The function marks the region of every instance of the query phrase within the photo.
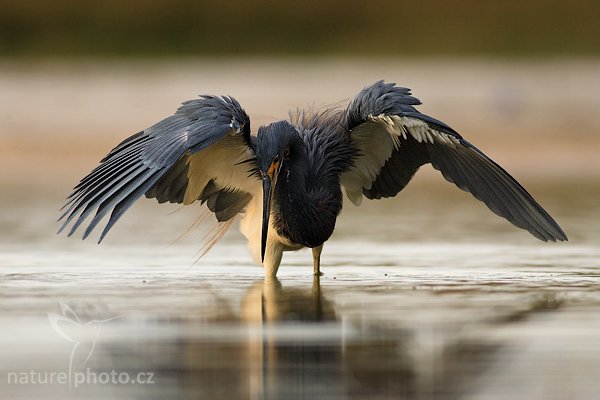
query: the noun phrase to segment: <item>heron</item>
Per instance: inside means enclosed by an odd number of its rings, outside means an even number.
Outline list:
[[[362,200],[394,197],[403,190],[422,165],[431,164],[447,180],[485,204],[491,211],[543,241],[566,241],[567,237],[558,224],[509,173],[444,122],[422,113],[415,108],[422,103],[406,88],[382,80],[363,88],[345,107],[333,107],[322,110],[301,110],[290,113],[289,118],[262,126],[253,135],[249,117],[237,100],[230,96],[203,95],[182,103],[174,114],[124,140],[109,152],[92,171],[75,186],[62,211],[60,232],[70,225],[69,237],[85,222],[89,221],[83,235],[84,240],[110,211],[108,220],[99,236],[98,244],[127,210],[141,197],[154,198],[160,203],[205,204],[222,228],[219,237],[235,220],[240,219],[240,230],[247,239],[250,252],[257,263],[263,265],[265,276],[276,277],[284,252],[312,248],[314,275],[321,275],[320,259],[324,244],[332,234],[343,204],[343,192],[354,205],[360,205]]]

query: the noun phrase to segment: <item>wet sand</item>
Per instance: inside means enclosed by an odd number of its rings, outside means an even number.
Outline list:
[[[199,214],[197,207],[161,206],[147,199],[135,205],[102,244],[55,235],[57,211],[70,187],[118,139],[170,113],[179,100],[190,98],[189,78],[200,70],[198,83],[212,93],[220,84],[259,114],[267,109],[278,115],[289,105],[272,99],[295,97],[280,85],[265,93],[256,90],[269,79],[282,79],[289,73],[285,62],[267,73],[256,67],[249,72],[252,84],[229,66],[212,67],[214,82],[204,76],[209,67],[193,63],[174,70],[151,68],[131,79],[131,65],[115,69],[111,74],[79,66],[72,74],[50,65],[55,80],[30,79],[39,72],[6,68],[1,80],[19,82],[10,93],[24,96],[19,106],[1,97],[12,118],[3,118],[0,232],[0,391],[8,399],[50,398],[194,398],[223,399],[273,398],[384,399],[595,399],[600,389],[600,230],[599,188],[588,152],[595,152],[595,121],[573,118],[587,110],[569,109],[564,117],[553,112],[546,115],[552,126],[583,124],[588,132],[574,131],[578,143],[562,141],[561,129],[530,128],[548,122],[524,116],[506,138],[519,141],[529,131],[528,145],[541,144],[534,158],[486,130],[477,130],[494,115],[489,106],[481,106],[482,120],[458,106],[448,113],[443,109],[455,96],[473,107],[487,98],[484,83],[461,92],[455,80],[461,69],[446,63],[448,76],[441,74],[439,65],[400,64],[395,80],[405,74],[415,77],[419,93],[436,115],[479,132],[472,141],[490,145],[496,158],[516,176],[565,229],[571,242],[556,244],[541,243],[502,220],[432,171],[423,171],[398,198],[355,207],[347,205],[323,254],[324,276],[317,282],[313,280],[310,252],[286,253],[278,281],[264,281],[260,267],[251,263],[240,233],[232,231],[203,260],[195,261],[201,231],[177,240]],[[325,75],[315,66],[295,70],[294,92],[309,99],[308,77],[331,77],[332,84],[318,89],[339,88],[325,102],[353,93],[372,75],[394,71],[393,65],[383,64]],[[31,372],[37,377],[59,372],[76,378],[87,372],[86,381],[70,389],[68,383],[36,384],[18,374]],[[546,66],[538,80],[569,76],[568,88],[579,87],[578,78],[595,74],[587,67],[566,73],[557,67]],[[152,383],[94,383],[90,379],[113,372],[131,377],[152,375]],[[47,110],[26,119],[25,98]],[[536,75],[534,66],[511,74],[526,83]],[[430,79],[435,76],[453,90],[437,92]],[[478,82],[492,82],[503,74],[494,68]],[[478,69],[470,65],[475,80],[491,67],[485,63]],[[566,99],[584,108],[581,98],[567,90]],[[543,102],[549,111],[560,104],[550,96]],[[262,107],[248,100],[259,92]],[[12,131],[20,125],[25,133],[16,137]],[[351,88],[339,86],[344,79],[354,82]],[[66,114],[66,103],[79,112]],[[10,382],[12,372],[24,382]],[[554,92],[544,84],[543,94]],[[126,111],[129,103],[137,112]]]

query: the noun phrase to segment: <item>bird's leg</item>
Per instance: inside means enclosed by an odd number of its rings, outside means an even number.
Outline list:
[[[314,265],[314,275],[317,276],[322,276],[323,274],[320,270],[320,256],[324,245],[320,245],[320,246],[312,248],[313,261]]]
[[[263,264],[264,271],[266,278],[275,278],[282,259],[283,252],[283,248],[278,242],[274,241],[267,242],[267,247],[265,257]]]

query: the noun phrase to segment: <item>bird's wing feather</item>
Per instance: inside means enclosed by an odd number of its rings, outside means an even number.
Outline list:
[[[497,164],[446,124],[417,111],[414,106],[421,103],[405,88],[397,87],[393,84],[380,81],[366,88],[355,97],[342,116],[342,122],[360,152],[353,169],[342,175],[342,183],[350,200],[358,205],[364,196],[371,199],[394,196],[406,186],[419,167],[428,163],[441,172],[445,179],[482,201],[495,213],[543,241],[567,240],[566,235],[552,218],[513,177]]]
[[[68,235],[73,234],[81,224],[96,211],[84,233],[84,238],[88,236],[106,214],[111,212],[109,220],[100,236],[100,242],[113,225],[132,204],[144,194],[159,201],[189,204],[197,200],[206,202],[219,221],[226,221],[242,210],[253,193],[260,189],[259,181],[249,176],[254,166],[254,146],[250,137],[250,120],[237,101],[230,97],[201,96],[201,98],[184,102],[173,115],[123,141],[101,160],[100,165],[80,181],[71,194],[60,218],[63,222],[60,232],[74,220]]]

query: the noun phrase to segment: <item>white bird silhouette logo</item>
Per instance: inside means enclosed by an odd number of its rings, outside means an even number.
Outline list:
[[[51,325],[56,332],[61,336],[74,344],[69,360],[69,385],[71,384],[71,380],[73,365],[76,355],[86,355],[82,362],[78,364],[78,368],[84,366],[91,356],[95,348],[97,338],[101,330],[103,324],[120,317],[118,316],[102,320],[91,320],[84,324],[70,306],[60,301],[58,303],[62,314],[48,313],[48,318]],[[87,352],[84,348],[87,347]]]

